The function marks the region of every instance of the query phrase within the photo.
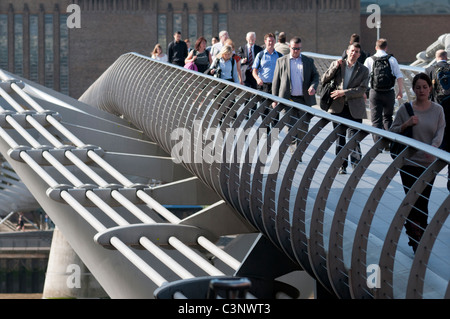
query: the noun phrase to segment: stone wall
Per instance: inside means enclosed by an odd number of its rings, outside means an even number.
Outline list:
[[[70,84],[70,96],[77,98],[121,55],[130,52],[135,52],[149,56],[157,40],[156,23],[156,12],[152,11],[142,11],[131,12],[120,11],[92,11],[82,12],[81,24],[81,28],[77,29],[71,29],[69,34],[70,62],[69,60]]]
[[[437,40],[440,35],[449,32],[449,15],[416,15],[412,16],[402,15],[383,15],[381,19],[380,37],[388,39],[388,51],[396,57],[401,64],[409,64],[416,60],[416,55],[420,52],[426,50],[427,47]],[[361,43],[364,49],[374,53],[375,51],[375,44],[377,37],[377,30],[368,28],[366,24],[367,16],[360,16],[361,30]]]
[[[166,35],[167,43],[172,40],[173,28],[173,14],[182,14],[182,38],[188,37],[188,18],[191,13],[197,16],[197,34],[202,36],[203,14],[212,14],[212,26],[213,34],[219,34],[219,15],[226,14],[228,29],[231,38],[237,47],[245,44],[245,36],[248,31],[255,31],[257,35],[257,43],[262,45],[264,34],[269,33],[286,32],[288,39],[293,36],[300,36],[303,42],[304,51],[335,55],[340,55],[346,47],[351,33],[361,34],[363,49],[373,53],[376,36],[376,29],[369,29],[366,25],[367,15],[360,15],[360,0],[228,0],[224,1],[210,0],[197,1],[187,0],[173,0],[169,1],[155,0],[53,0],[32,1],[28,0],[0,1],[0,13],[8,16],[8,71],[14,72],[14,33],[9,31],[14,28],[14,14],[24,14],[23,47],[23,64],[24,76],[27,77],[30,68],[27,23],[27,15],[39,14],[39,83],[44,85],[44,14],[53,14],[56,22],[60,14],[66,14],[67,5],[77,3],[81,9],[81,28],[68,29],[69,35],[69,95],[77,98],[122,54],[133,51],[148,56],[158,40],[158,14],[167,15]],[[395,55],[401,63],[409,63],[415,60],[416,54],[435,41],[439,35],[448,31],[443,30],[447,25],[448,16],[405,16],[384,15],[382,19],[381,36],[388,39],[389,51]],[[59,70],[58,31],[62,26],[54,25],[54,89],[59,90]]]

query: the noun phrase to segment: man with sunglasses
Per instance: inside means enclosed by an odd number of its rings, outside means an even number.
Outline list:
[[[290,54],[282,57],[277,60],[272,83],[272,94],[295,102],[310,106],[317,104],[315,95],[319,82],[319,74],[314,64],[314,60],[301,54],[302,44],[300,37],[295,37],[290,40],[289,46],[290,48]],[[293,126],[304,113],[298,109],[292,109],[291,112],[289,126]],[[302,127],[297,130],[296,139],[293,140],[293,144],[302,139],[308,127]],[[271,105],[276,107],[276,102]],[[291,152],[293,151],[291,147]]]
[[[314,60],[301,54],[302,45],[300,37],[295,37],[290,40],[290,54],[282,57],[277,60],[272,83],[272,94],[284,98],[291,100],[295,102],[311,106],[316,104],[316,100],[315,96],[317,87],[319,83],[319,74],[314,64]]]

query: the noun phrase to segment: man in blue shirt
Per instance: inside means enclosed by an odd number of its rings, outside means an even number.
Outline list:
[[[279,53],[274,49],[275,41],[275,36],[271,33],[269,33],[264,36],[265,49],[258,54],[255,58],[252,72],[253,76],[256,80],[257,84],[257,89],[264,92],[271,93],[272,91],[272,82],[277,59],[283,55]]]

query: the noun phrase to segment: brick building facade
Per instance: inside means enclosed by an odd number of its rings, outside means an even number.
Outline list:
[[[77,98],[122,54],[131,51],[149,56],[155,44],[159,42],[165,48],[171,40],[174,31],[181,31],[183,38],[191,37],[191,42],[202,34],[208,39],[223,29],[227,29],[236,46],[244,45],[246,31],[256,31],[258,44],[262,44],[264,33],[285,31],[288,37],[298,35],[302,38],[304,50],[327,54],[340,55],[347,44],[350,33],[361,33],[363,47],[372,52],[377,30],[366,28],[366,16],[361,14],[360,0],[228,0],[224,1],[158,0],[16,0],[0,2],[0,68],[31,79],[37,82]],[[403,64],[415,60],[415,55],[437,39],[439,35],[448,31],[442,30],[448,15],[436,16],[390,16],[383,17],[381,36],[388,38],[390,49]],[[80,7],[80,28],[68,28],[67,21],[73,12],[66,9],[73,3]]]

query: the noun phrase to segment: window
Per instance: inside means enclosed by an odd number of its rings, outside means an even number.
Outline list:
[[[38,82],[38,51],[39,53],[38,44],[38,16],[36,15],[30,15],[29,27],[30,39],[30,80],[35,81],[33,82]]]
[[[198,37],[197,34],[197,15],[195,14],[189,14],[189,28],[188,26],[189,32],[189,37],[191,44],[191,48],[194,48],[195,43]]]
[[[68,55],[69,51],[68,44],[68,29],[66,24],[68,15],[62,14],[60,17],[60,80],[59,78],[60,84],[60,92],[67,95],[69,94],[69,74]]]
[[[180,14],[173,14],[173,33],[180,31],[181,33],[182,29],[182,15]]]
[[[381,11],[381,15],[385,14],[406,15],[421,15],[444,14],[450,14],[450,1],[446,0],[412,0],[398,0],[394,1],[388,0],[361,0],[360,9],[361,7],[361,14],[371,14],[367,12],[367,7],[371,4],[379,4]]]
[[[0,14],[0,69],[7,70],[8,68],[8,18],[6,14]]]
[[[203,31],[203,35],[207,40],[209,44],[213,35],[212,32],[212,14],[204,14],[203,19],[204,26]]]
[[[219,32],[223,30],[228,30],[227,18],[227,14],[219,14]]]
[[[165,14],[162,14],[158,15],[158,42],[162,47],[164,52],[167,48],[167,34],[166,36],[167,30],[167,17]]]
[[[53,63],[54,63],[53,42],[53,14],[45,14],[45,41],[44,39],[45,47],[45,68],[44,85],[49,88],[53,88],[54,76],[53,72],[54,68]]]
[[[15,14],[14,17],[14,69],[13,73],[19,76],[23,76],[23,16],[20,14]]]

